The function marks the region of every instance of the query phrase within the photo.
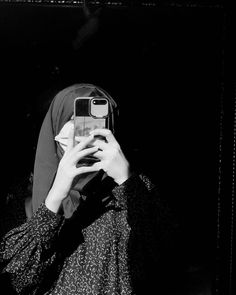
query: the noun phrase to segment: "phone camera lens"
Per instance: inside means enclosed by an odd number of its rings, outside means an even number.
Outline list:
[[[106,105],[107,104],[107,100],[105,99],[94,99],[93,102],[93,104],[100,105]]]

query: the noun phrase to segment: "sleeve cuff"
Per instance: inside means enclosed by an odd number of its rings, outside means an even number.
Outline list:
[[[136,187],[139,182],[142,182],[137,174],[132,174],[127,180],[120,185],[116,186],[112,191],[113,194],[116,200],[116,207],[119,207],[123,209],[127,209],[127,198],[133,198],[135,195]]]
[[[45,203],[42,203],[35,213],[33,215],[30,221],[32,225],[31,229],[33,233],[36,237],[36,239],[47,241],[49,240],[57,234],[60,228],[61,224],[64,219],[63,216],[60,215],[53,212],[46,207]]]
[[[140,191],[144,191],[148,192],[152,191],[155,186],[150,180],[148,177],[142,174],[138,174],[134,173],[123,183],[120,185],[115,187],[112,192],[116,200],[116,206],[125,209],[127,209],[128,204],[127,199],[131,200],[135,198],[137,198],[136,197]]]

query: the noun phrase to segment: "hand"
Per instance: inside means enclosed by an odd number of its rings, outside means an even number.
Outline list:
[[[96,136],[98,135],[103,137],[107,140],[105,141],[99,139],[95,139],[93,146],[94,146],[100,149],[93,154],[101,161],[94,164],[93,167],[97,167],[97,170],[102,169],[106,172],[108,176],[112,177],[115,182],[119,185],[128,179],[130,175],[130,170],[129,163],[125,157],[119,145],[111,131],[107,129],[95,129],[89,134]]]
[[[85,148],[89,145],[94,141],[94,136],[92,135],[82,141],[74,146],[74,130],[71,130],[68,140],[68,144],[64,154],[58,166],[57,173],[52,187],[46,199],[45,203],[48,208],[52,211],[56,213],[60,206],[62,201],[68,194],[75,176],[85,173],[90,172],[98,171],[100,167],[92,166],[86,166],[76,167],[77,163],[85,156],[92,154],[98,151],[98,147],[94,146],[89,148]]]

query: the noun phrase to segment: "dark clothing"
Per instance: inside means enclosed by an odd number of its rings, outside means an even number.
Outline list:
[[[162,251],[172,241],[168,238],[176,225],[172,222],[167,208],[159,198],[156,188],[147,177],[140,175],[133,175],[120,186],[115,186],[106,201],[91,196],[92,200],[86,199],[85,203],[80,205],[72,218],[66,219],[61,215],[53,213],[42,203],[31,219],[22,225],[12,230],[6,235],[1,243],[0,253],[1,271],[11,279],[11,284],[18,294],[30,294],[92,295],[110,295],[149,294],[153,287],[157,288],[160,283],[158,265]],[[151,294],[157,294],[154,289]]]

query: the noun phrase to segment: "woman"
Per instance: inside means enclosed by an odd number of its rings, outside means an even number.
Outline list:
[[[91,294],[110,295],[126,294],[146,294],[155,292],[161,284],[158,269],[158,265],[160,261],[161,249],[170,243],[169,237],[175,226],[171,219],[167,208],[159,198],[156,188],[147,177],[131,170],[130,165],[113,134],[115,117],[117,106],[109,94],[99,87],[89,84],[77,84],[66,88],[58,93],[53,100],[43,122],[39,136],[35,160],[32,202],[33,212],[32,217],[25,223],[9,232],[2,241],[0,251],[0,257],[2,272],[10,281],[17,294],[77,294],[84,295]],[[95,129],[90,136],[74,145],[73,118],[73,103],[77,96],[105,96],[109,101],[112,125],[109,129]],[[84,165],[84,159],[91,155],[97,159],[93,164]],[[97,135],[102,136],[105,140],[98,139]]]

